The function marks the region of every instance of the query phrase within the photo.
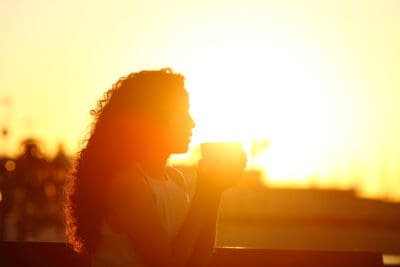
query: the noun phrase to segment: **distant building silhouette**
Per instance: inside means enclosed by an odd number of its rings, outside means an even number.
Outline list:
[[[22,142],[22,153],[14,159],[8,158],[1,158],[1,163],[0,190],[2,197],[0,204],[1,211],[0,226],[0,238],[11,240],[36,240],[44,229],[54,228],[56,232],[63,233],[64,229],[63,203],[64,199],[63,189],[67,173],[71,165],[71,161],[61,147],[54,159],[46,158],[42,153],[39,147],[37,139],[28,138]]]

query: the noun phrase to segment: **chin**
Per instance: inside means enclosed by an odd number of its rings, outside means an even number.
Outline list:
[[[173,152],[173,154],[183,154],[188,152],[188,147],[185,148],[183,149],[184,148],[180,149],[175,149]]]
[[[183,154],[188,152],[189,147],[189,143],[185,143],[187,144],[182,144],[178,146],[175,146],[172,153],[175,154]]]

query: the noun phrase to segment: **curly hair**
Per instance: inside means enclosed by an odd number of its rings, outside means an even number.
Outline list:
[[[140,158],[146,148],[147,142],[156,142],[157,135],[151,131],[147,124],[152,120],[161,123],[168,118],[168,111],[174,104],[174,100],[178,95],[187,94],[184,88],[184,78],[181,74],[173,73],[170,68],[153,71],[144,71],[133,73],[119,79],[104,95],[97,103],[97,107],[91,111],[93,119],[88,137],[84,141],[82,150],[78,152],[73,169],[69,177],[66,192],[67,199],[65,207],[67,240],[76,252],[90,254],[95,249],[100,237],[100,223],[103,218],[108,185],[115,174],[125,168],[134,160]]]

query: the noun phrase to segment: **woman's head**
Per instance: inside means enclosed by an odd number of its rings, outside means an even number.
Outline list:
[[[106,100],[101,101],[98,110],[94,112],[96,115],[97,122],[93,132],[100,131],[107,135],[103,136],[105,143],[113,146],[106,148],[115,149],[118,143],[122,146],[117,149],[119,159],[125,152],[127,157],[140,157],[145,153],[151,153],[152,145],[156,143],[158,148],[164,149],[166,153],[180,153],[185,152],[183,146],[177,147],[170,146],[179,138],[187,142],[194,124],[189,113],[189,102],[188,95],[184,87],[184,78],[182,75],[173,73],[170,69],[164,69],[157,71],[145,71],[134,73],[120,79],[107,94]],[[111,140],[110,144],[106,140]]]
[[[93,126],[89,137],[86,141],[86,145],[79,154],[68,190],[68,199],[66,208],[67,220],[67,235],[76,250],[90,252],[96,243],[99,235],[99,224],[104,206],[103,200],[106,192],[107,186],[114,174],[130,165],[134,161],[138,161],[149,156],[153,153],[168,155],[172,153],[181,153],[186,152],[194,123],[189,112],[189,102],[188,95],[184,87],[184,76],[174,73],[169,68],[155,71],[143,71],[130,74],[118,80],[99,102],[97,108],[91,112],[94,117]]]

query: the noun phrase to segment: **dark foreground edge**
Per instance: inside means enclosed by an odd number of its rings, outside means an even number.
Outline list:
[[[383,267],[382,254],[375,252],[347,251],[320,251],[298,250],[279,250],[259,249],[237,248],[216,248],[210,267],[269,267],[267,266],[276,267],[328,267],[332,266],[339,267]],[[74,253],[71,248],[64,243],[42,242],[24,242],[0,241],[0,266],[9,267],[67,267],[90,267],[89,258]]]

